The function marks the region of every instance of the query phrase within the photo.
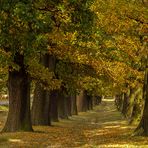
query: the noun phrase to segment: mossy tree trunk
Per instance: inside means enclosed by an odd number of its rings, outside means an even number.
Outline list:
[[[141,116],[143,109],[143,102],[144,104],[142,97],[142,89],[143,88],[139,87],[133,90],[131,95],[130,96],[130,103],[128,108],[128,112],[127,115],[130,121],[129,123],[131,124],[138,121]]]
[[[143,89],[143,97],[145,101],[143,113],[141,120],[138,126],[135,131],[136,136],[137,135],[141,135],[148,136],[148,58],[147,60],[147,64],[145,72],[144,86]]]
[[[135,95],[136,89],[131,88],[129,91],[130,91],[128,104],[127,109],[127,116],[130,121],[132,117],[132,115],[134,104],[135,100],[134,102],[135,98]]]

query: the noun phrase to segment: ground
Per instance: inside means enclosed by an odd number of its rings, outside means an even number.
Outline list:
[[[0,133],[0,148],[57,148],[107,148],[105,147],[112,148],[148,148],[148,137],[136,137],[132,136],[132,133],[135,127],[136,126],[129,126],[127,121],[123,117],[116,109],[113,100],[105,99],[99,106],[95,107],[93,111],[91,111],[84,113],[79,113],[79,116],[74,116],[69,118],[69,120],[62,120],[59,122],[55,123],[50,127],[46,126],[34,127],[35,132],[11,133]],[[6,112],[0,112],[0,129],[2,129],[4,122],[6,118]]]

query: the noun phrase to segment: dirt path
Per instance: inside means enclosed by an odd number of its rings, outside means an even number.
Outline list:
[[[134,127],[128,126],[127,127],[127,123],[122,116],[116,109],[114,105],[113,100],[104,100],[101,105],[97,106],[94,110],[84,113],[80,113],[79,116],[74,116],[67,120],[63,120],[57,123],[53,123],[53,127],[34,127],[35,131],[34,133],[30,133],[24,132],[26,133],[0,134],[0,148],[10,147],[15,148],[20,147],[29,148],[27,147],[36,148],[74,148],[72,147],[81,148],[103,148],[107,147],[112,148],[118,147],[116,148],[148,148],[148,138],[142,137],[132,137],[131,134]]]

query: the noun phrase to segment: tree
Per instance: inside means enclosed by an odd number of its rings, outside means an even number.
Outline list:
[[[8,82],[9,100],[10,104],[9,107],[9,111],[7,121],[3,130],[3,131],[7,132],[22,131],[22,130],[27,131],[32,131],[32,128],[30,112],[30,87],[31,77],[36,74],[38,70],[34,72],[36,65],[31,63],[31,61],[36,60],[37,53],[47,51],[47,38],[46,33],[51,31],[52,25],[51,15],[49,12],[43,13],[40,9],[41,4],[45,5],[44,1],[40,2],[30,1],[15,1],[5,0],[7,1],[2,0],[0,6],[0,10],[1,15],[0,20],[1,21],[0,28],[0,49],[10,55],[9,58],[6,58],[6,62],[8,66]],[[50,76],[50,73],[47,74]]]

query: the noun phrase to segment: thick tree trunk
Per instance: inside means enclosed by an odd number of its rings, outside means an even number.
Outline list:
[[[36,86],[34,93],[34,97],[32,107],[32,121],[33,125],[49,125],[51,124],[50,117],[50,101],[49,103],[50,96],[49,91],[43,89],[43,86],[42,88],[39,81],[38,83],[37,81]],[[45,67],[49,68],[50,64],[49,63],[49,55],[47,54],[42,57],[41,58],[41,62]]]
[[[99,105],[100,100],[100,96],[95,96],[92,98],[93,102],[93,106],[95,106]]]
[[[81,91],[81,92],[77,97],[77,106],[78,112],[86,112],[88,108],[87,96],[86,91]]]
[[[51,120],[54,122],[58,122],[58,104],[59,90],[51,90],[50,93],[50,112]],[[57,61],[55,57],[52,55],[50,55],[49,58],[49,71],[54,72],[55,74],[56,65],[56,61]]]
[[[148,136],[148,58],[147,61],[147,65],[145,73],[144,85],[143,90],[143,97],[145,101],[144,109],[143,113],[142,118],[136,130],[135,129],[135,134],[137,135],[141,135]]]
[[[118,99],[117,103],[117,107],[120,112],[122,112],[123,106],[124,95],[122,94],[121,94],[117,96],[117,101]]]
[[[9,111],[6,123],[3,130],[4,132],[8,132],[25,131],[33,131],[31,122],[30,111],[30,79],[28,74],[25,69],[23,55],[16,54],[16,57],[14,58],[14,62],[20,66],[20,68],[17,72],[17,70],[10,70],[9,73],[8,83],[9,97]]]
[[[124,93],[123,96],[123,103],[122,112],[125,117],[126,117],[128,104],[128,98],[129,100],[127,93]]]
[[[67,99],[64,94],[63,90],[61,89],[59,93],[58,102],[58,110],[59,118],[64,119],[68,119],[68,110],[67,103]]]
[[[127,117],[131,120],[134,106],[134,101],[135,103],[134,99],[135,101],[135,94],[136,90],[134,89],[130,89],[129,99],[127,109]],[[131,121],[130,120],[130,122],[131,122]]]
[[[97,105],[99,105],[102,101],[102,96],[97,96]]]
[[[50,96],[50,110],[51,120],[55,122],[58,122],[58,92],[59,94],[58,90],[53,90],[55,91],[51,91]]]
[[[141,87],[138,87],[138,88],[132,91],[131,92],[130,97],[130,101],[128,107],[127,117],[128,117],[130,121],[128,122],[131,124],[138,121],[142,113],[143,109],[143,103],[145,103],[141,100],[143,100],[142,95],[142,91]]]
[[[66,96],[67,103],[68,115],[68,116],[72,116],[71,110],[72,104],[71,100],[71,96],[67,97]]]
[[[36,84],[36,88],[35,89],[33,102],[32,109],[32,121],[33,125],[50,125],[50,117],[49,112],[50,112],[49,108],[50,110],[49,105],[49,93],[48,91],[43,89],[40,85],[41,84]]]
[[[92,98],[91,96],[87,95],[87,108],[88,110],[92,110],[93,109],[93,105]]]
[[[76,100],[76,95],[72,95],[74,96],[71,96],[71,114],[73,115],[77,115],[78,114]]]

